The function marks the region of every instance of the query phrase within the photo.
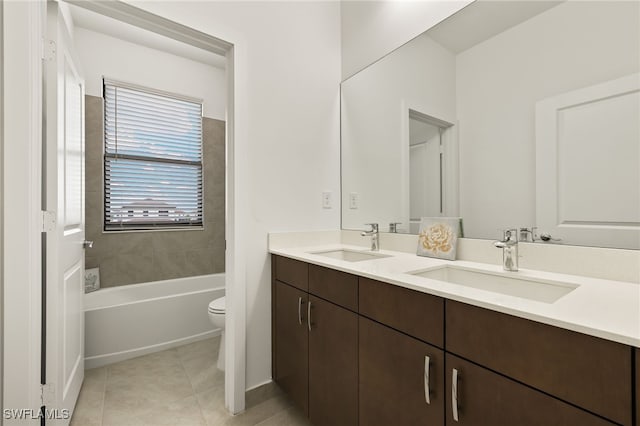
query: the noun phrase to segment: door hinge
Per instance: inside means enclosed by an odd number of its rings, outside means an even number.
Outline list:
[[[49,383],[40,385],[41,395],[41,405],[49,407],[56,404],[55,397],[55,387],[53,383]]]
[[[42,48],[41,57],[43,60],[50,61],[54,59],[55,59],[56,49],[56,43],[52,40],[43,39],[42,44]]]
[[[41,211],[41,232],[50,232],[54,230],[56,225],[56,217],[55,212],[51,211]]]

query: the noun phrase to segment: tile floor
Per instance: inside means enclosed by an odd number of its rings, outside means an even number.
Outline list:
[[[246,411],[236,416],[231,415],[224,409],[224,374],[216,369],[217,356],[220,338],[216,337],[95,369],[85,370],[85,378],[70,426],[137,426],[154,425],[189,426],[245,425],[276,426],[311,426],[304,417],[275,385],[265,386],[247,394]]]

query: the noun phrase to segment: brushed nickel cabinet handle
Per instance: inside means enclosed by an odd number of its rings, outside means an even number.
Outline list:
[[[452,369],[452,412],[453,420],[457,422],[459,421],[458,410],[458,369]]]
[[[430,391],[429,382],[430,358],[429,356],[425,356],[424,371],[424,384],[425,400],[427,404],[430,404]]]
[[[312,304],[310,300],[309,301],[307,307],[307,319],[308,329],[310,332],[312,328],[311,319],[311,310]]]
[[[302,325],[301,307],[303,303],[303,301],[302,297],[299,297],[298,304],[298,317],[299,325]]]

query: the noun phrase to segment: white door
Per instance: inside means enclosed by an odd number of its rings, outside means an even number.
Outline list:
[[[640,73],[631,75],[558,95],[539,101],[536,106],[536,210],[538,233],[546,232],[568,244],[634,249],[640,249]]]
[[[55,221],[47,233],[46,252],[46,309],[46,381],[54,390],[53,401],[46,408],[73,411],[84,376],[84,327],[83,304],[84,282],[84,259],[83,244],[85,236],[84,213],[84,83],[80,75],[72,48],[72,43],[56,2],[48,1],[47,6],[47,38],[45,42],[46,90],[46,185],[46,210],[53,213]],[[68,424],[69,420],[60,419],[46,424]]]

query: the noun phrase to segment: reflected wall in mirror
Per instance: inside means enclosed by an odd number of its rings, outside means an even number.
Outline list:
[[[464,223],[465,237],[495,239],[501,236],[500,229],[538,227],[538,234],[551,233],[557,243],[640,249],[640,2],[617,1],[485,1],[479,0],[342,83],[342,228],[361,230],[366,222],[378,222],[383,232],[390,223],[400,223],[397,231],[415,233],[421,216],[462,216]]]

